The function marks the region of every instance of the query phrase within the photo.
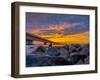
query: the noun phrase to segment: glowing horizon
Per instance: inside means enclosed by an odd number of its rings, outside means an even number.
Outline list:
[[[36,36],[38,36],[45,39],[55,42],[65,44],[70,44],[74,43],[81,44],[88,44],[89,42],[89,32],[81,32],[83,33],[70,34],[69,35],[57,34],[48,35],[40,34]]]

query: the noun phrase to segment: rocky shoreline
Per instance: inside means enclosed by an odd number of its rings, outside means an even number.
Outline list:
[[[35,47],[29,47],[32,48],[33,52],[32,50],[31,52],[26,54],[26,67],[32,67],[47,66],[52,66],[67,65],[78,65],[85,64],[89,64],[89,44],[82,44],[84,45],[80,44],[68,44],[70,45],[58,46],[37,46],[39,47],[35,48],[35,51],[33,48]]]

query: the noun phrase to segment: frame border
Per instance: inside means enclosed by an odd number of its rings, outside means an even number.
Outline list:
[[[98,22],[97,19],[98,11],[96,6],[87,6],[73,5],[69,5],[55,4],[39,3],[23,2],[15,2],[11,3],[11,76],[15,78],[19,78],[32,77],[36,77],[47,76],[51,76],[66,75],[81,74],[97,73],[98,71],[98,64],[97,66],[98,61],[97,61],[98,59],[97,54],[98,46],[97,48],[98,40],[97,42],[98,38],[97,30],[98,30],[97,26]],[[86,9],[91,10],[89,9],[94,10],[95,10],[95,70],[83,71],[67,72],[51,73],[35,74],[20,75],[19,72],[19,64],[20,66],[19,61],[19,53],[20,55],[19,50],[20,50],[19,47],[19,33],[20,35],[19,28],[19,21],[20,23],[19,16],[19,7],[23,5],[26,6],[38,6],[42,7],[40,6],[48,7],[52,7],[65,8],[80,9]]]

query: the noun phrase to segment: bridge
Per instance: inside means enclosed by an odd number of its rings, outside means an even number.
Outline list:
[[[48,44],[46,43],[53,44],[61,44],[59,43],[58,43],[51,41],[48,40],[40,37],[32,34],[30,33],[26,33],[26,45],[32,45],[34,42],[35,41],[43,42],[44,45]]]

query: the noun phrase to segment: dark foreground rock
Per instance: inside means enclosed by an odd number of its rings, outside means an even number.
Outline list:
[[[37,67],[42,66],[52,66],[67,65],[76,65],[85,64],[89,64],[89,47],[88,43],[87,45],[83,45],[75,44],[73,45],[69,45],[57,47],[43,47],[41,46],[39,47],[34,51],[30,54],[26,54],[26,67],[33,67],[37,66],[35,67],[39,66]]]

